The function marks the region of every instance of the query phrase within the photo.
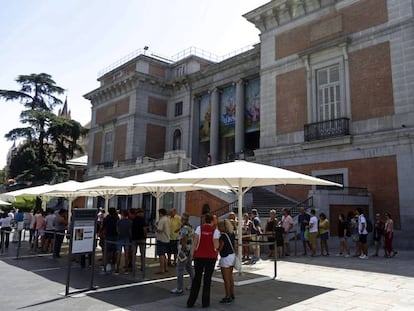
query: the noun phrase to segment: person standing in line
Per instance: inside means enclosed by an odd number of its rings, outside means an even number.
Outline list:
[[[367,222],[363,212],[362,208],[357,208],[356,215],[358,216],[358,220],[359,244],[359,248],[362,254],[358,257],[361,259],[368,259],[368,247],[367,238],[368,234],[367,227]]]
[[[115,273],[119,273],[120,264],[122,255],[122,249],[124,249],[124,272],[126,273],[130,272],[129,270],[130,264],[129,260],[130,258],[129,253],[130,249],[131,237],[131,228],[132,222],[129,218],[128,210],[122,210],[122,218],[118,221],[117,226],[118,237],[116,247],[116,266]]]
[[[146,248],[146,239],[148,231],[148,226],[145,221],[145,216],[144,211],[141,207],[136,210],[136,214],[132,222],[131,233],[131,238],[134,243],[136,248],[139,248],[140,252],[140,260],[141,266],[140,268],[142,272],[145,264]]]
[[[45,218],[45,238],[43,247],[43,251],[46,252],[50,252],[53,250],[55,230],[54,225],[54,221],[56,216],[51,208],[47,210],[47,215]]]
[[[162,274],[168,272],[167,265],[166,255],[168,246],[170,241],[170,222],[168,218],[166,209],[162,208],[159,211],[159,220],[155,228],[156,236],[156,252],[159,257],[160,265],[160,271],[156,274]]]
[[[344,214],[340,213],[338,217],[338,237],[340,241],[340,250],[338,254],[336,255],[339,256],[350,257],[350,251],[347,240],[348,237],[351,236],[350,230],[348,228],[348,223],[346,219],[345,218]]]
[[[305,232],[309,224],[310,219],[310,215],[307,213],[306,212],[304,207],[301,207],[299,212],[298,219],[298,223],[300,227],[300,234],[304,251],[303,254],[305,257],[307,254],[307,248],[311,249],[309,241],[305,237]]]
[[[243,244],[242,249],[242,260],[250,260],[250,247],[251,235],[252,221],[251,221],[248,213],[243,214],[242,233],[242,240]]]
[[[394,227],[394,224],[391,216],[388,212],[384,214],[386,218],[384,230],[385,242],[385,257],[390,258],[390,257],[394,257],[397,253],[393,248]]]
[[[314,257],[316,256],[316,241],[318,233],[318,220],[316,216],[316,213],[314,209],[311,209],[310,213],[309,230],[309,239],[311,247],[311,256]]]
[[[221,299],[220,303],[231,303],[235,299],[234,290],[233,268],[236,254],[234,250],[238,248],[235,242],[235,235],[233,230],[233,226],[228,219],[218,221],[218,229],[221,234],[219,240],[219,245],[218,249],[220,256],[219,265],[221,269],[221,273],[223,278],[225,291],[225,297]]]
[[[252,249],[253,247],[253,255],[251,259],[251,263],[254,264],[258,261],[260,260],[260,244],[259,244],[263,231],[261,226],[261,222],[257,209],[252,209],[251,213],[253,218],[251,232],[253,244]]]
[[[184,270],[186,270],[190,277],[190,281],[192,282],[194,275],[194,269],[192,265],[191,252],[191,248],[194,232],[193,227],[189,223],[189,215],[185,213],[181,216],[181,227],[179,233],[178,256],[178,260],[176,269],[177,277],[177,287],[170,291],[173,294],[182,294],[184,287]],[[191,289],[191,286],[187,287]]]
[[[67,228],[68,222],[67,212],[64,208],[60,209],[54,220],[54,224],[56,235],[55,241],[53,249],[53,258],[57,258],[61,257],[60,254],[61,247],[65,236],[65,232]]]
[[[379,250],[384,243],[384,230],[385,224],[382,220],[379,213],[377,213],[376,216],[373,231],[373,237],[375,248],[375,252],[374,256],[378,257],[379,255]],[[384,244],[384,248],[385,250],[385,246]]]
[[[293,226],[293,220],[288,209],[287,208],[283,208],[282,213],[282,219],[281,217],[282,226],[284,229],[284,238],[285,256],[290,256],[290,250],[289,233]]]
[[[117,212],[115,208],[111,207],[108,211],[108,215],[104,219],[102,227],[102,230],[104,234],[104,237],[106,252],[103,252],[103,256],[105,256],[105,260],[106,264],[104,268],[106,273],[112,271],[112,264],[116,263],[115,252],[116,247],[115,245],[118,236],[117,227],[118,220],[119,220]]]
[[[275,257],[275,229],[278,225],[279,223],[277,219],[276,218],[276,210],[272,209],[269,213],[269,218],[266,224],[265,231],[265,233],[267,237],[267,242],[273,243],[268,245],[269,247],[269,252],[268,257],[271,258]]]
[[[328,245],[329,235],[329,221],[324,213],[320,213],[319,228],[320,239],[321,253],[322,256],[329,256],[329,249]]]
[[[205,223],[196,228],[191,252],[194,264],[195,273],[189,297],[187,301],[187,307],[189,308],[193,307],[197,299],[201,285],[201,281],[204,274],[202,296],[202,307],[205,308],[209,307],[210,303],[210,299],[211,281],[217,259],[219,243],[220,233],[212,224],[212,218],[211,214],[205,214],[204,219]]]
[[[175,266],[177,261],[178,247],[178,241],[179,233],[181,226],[181,217],[176,213],[176,209],[172,208],[170,211],[169,222],[170,220],[170,241],[167,249],[168,263],[167,261],[168,266]]]
[[[1,235],[0,248],[4,246],[5,249],[8,249],[9,245],[10,238],[10,234],[12,230],[11,223],[11,219],[7,213],[5,211],[0,218]]]

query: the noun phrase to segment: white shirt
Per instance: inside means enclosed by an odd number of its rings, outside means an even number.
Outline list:
[[[318,220],[316,216],[311,216],[309,223],[309,232],[312,233],[318,232]]]
[[[367,224],[365,216],[362,213],[359,217],[358,224],[358,230],[359,234],[368,234],[367,228]],[[365,224],[363,232],[362,230],[362,224]]]

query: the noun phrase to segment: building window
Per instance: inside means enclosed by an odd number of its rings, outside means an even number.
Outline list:
[[[180,150],[181,148],[181,131],[178,129],[174,131],[173,138],[173,150]]]
[[[318,121],[324,121],[338,119],[341,115],[341,95],[340,74],[339,65],[337,64],[335,65],[320,69],[316,71],[316,83],[317,89],[316,93],[317,101],[318,117]]]
[[[322,179],[330,181],[343,185],[343,187],[348,187],[348,169],[346,168],[336,168],[338,169],[317,170],[312,172],[312,176]],[[314,186],[314,189],[319,190],[341,190],[344,188],[333,186],[321,186],[317,185],[319,186]]]
[[[179,102],[175,104],[175,114],[174,112],[175,117],[180,116],[183,114],[183,102]]]
[[[105,133],[104,138],[104,162],[112,162],[113,160],[113,132],[111,131],[109,131]]]
[[[177,67],[175,70],[176,74],[175,72],[176,77],[180,77],[185,75],[185,65],[184,65]]]
[[[350,118],[349,72],[348,55],[345,43],[337,46],[315,52],[302,56],[304,60],[308,76],[307,88],[308,92],[308,123],[324,122],[344,118]]]

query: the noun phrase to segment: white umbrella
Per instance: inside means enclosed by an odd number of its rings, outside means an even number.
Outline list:
[[[321,179],[272,166],[239,160],[232,162],[210,166],[183,172],[176,174],[174,180],[168,179],[167,183],[189,183],[193,185],[204,184],[204,185],[227,186],[234,189],[238,195],[238,219],[242,220],[243,195],[252,187],[260,186],[293,184],[300,185],[309,185],[342,186],[342,185]],[[242,241],[242,222],[238,221],[238,241]],[[242,253],[242,243],[238,243],[239,251],[238,253],[240,257]]]
[[[175,179],[176,174],[163,171],[164,170],[157,170],[152,172],[131,176],[121,179],[123,184],[128,187],[123,190],[129,193],[127,194],[150,193],[156,198],[156,221],[158,221],[158,212],[160,205],[160,200],[164,193],[193,191],[203,189],[217,189],[223,191],[228,190],[228,187],[219,186],[203,185],[199,184],[195,185],[188,183],[168,183],[167,181],[171,179]],[[134,186],[129,187],[130,183]],[[160,183],[161,180],[165,182]]]
[[[128,186],[126,183],[121,181],[121,179],[109,176],[105,176],[103,177],[83,182],[77,190],[79,196],[101,196],[105,198],[105,212],[108,213],[108,208],[109,200],[113,195],[120,194],[126,195],[130,193],[127,192]]]
[[[72,205],[74,199],[80,196],[78,190],[81,186],[82,184],[83,183],[72,180],[71,180],[57,184],[55,184],[51,186],[50,191],[48,191],[42,194],[42,197],[50,198],[53,197],[62,197],[67,199],[68,201],[68,215],[71,215]]]
[[[4,201],[0,199],[0,205],[11,205],[11,203]]]
[[[21,196],[38,196],[47,191],[51,186],[47,184],[45,184],[40,186],[30,187],[9,192],[3,193],[0,195],[0,199],[1,198],[8,201],[14,201],[16,197]]]

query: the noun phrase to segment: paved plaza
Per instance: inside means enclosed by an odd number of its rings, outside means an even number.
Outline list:
[[[277,262],[277,276],[274,280],[274,262],[270,260],[262,260],[254,265],[244,265],[242,275],[235,274],[236,286],[236,299],[230,304],[219,304],[224,292],[219,271],[215,272],[212,290],[210,310],[385,310],[412,310],[414,303],[414,270],[413,265],[414,251],[400,251],[396,257],[389,259],[382,257],[370,257],[367,261],[353,257],[321,256],[317,257],[291,256]],[[14,243],[0,258],[1,291],[0,300],[1,310],[118,310],[180,310],[185,309],[188,292],[177,296],[169,292],[176,285],[174,268],[164,275],[155,274],[158,267],[154,263],[146,268],[145,279],[138,270],[135,278],[130,274],[104,274],[98,264],[94,272],[93,285],[97,288],[83,292],[79,291],[90,287],[91,268],[81,268],[78,262],[72,261],[69,296],[65,296],[65,287],[67,276],[68,256],[53,260],[51,255],[46,254],[42,255],[32,254],[22,248],[19,259],[16,259],[15,247]],[[201,305],[198,301],[194,309],[201,309]]]

